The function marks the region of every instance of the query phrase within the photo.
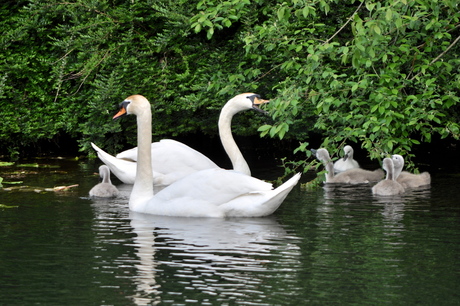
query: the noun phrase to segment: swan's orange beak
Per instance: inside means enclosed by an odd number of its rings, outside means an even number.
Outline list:
[[[260,109],[260,106],[264,104],[266,104],[270,102],[269,100],[265,100],[258,97],[255,97],[253,101],[253,109],[254,109],[263,113],[268,113],[267,111]]]
[[[132,102],[128,100],[124,100],[120,105],[120,109],[118,113],[113,116],[113,118],[114,120],[119,118],[123,116],[128,114],[127,111],[128,105]]]
[[[113,116],[113,119],[117,119],[123,116],[124,115],[128,114],[127,113],[126,109],[123,106],[119,111],[118,113]]]

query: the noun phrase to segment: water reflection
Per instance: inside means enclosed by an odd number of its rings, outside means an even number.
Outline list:
[[[383,210],[382,214],[384,218],[387,223],[395,223],[401,222],[404,218],[405,209],[413,203],[417,203],[420,204],[422,199],[428,201],[431,195],[429,188],[419,188],[407,190],[404,194],[395,196],[387,197],[374,197],[377,205],[383,206]]]
[[[405,206],[415,202],[417,206],[423,203],[429,203],[431,195],[431,190],[430,186],[417,188],[407,189],[404,194],[392,196],[377,196],[372,194],[371,186],[367,184],[354,185],[338,184],[325,184],[323,188],[324,190],[324,202],[325,206],[320,206],[319,210],[324,212],[334,210],[333,204],[346,205],[358,204],[361,208],[362,203],[367,201],[371,205],[380,207],[383,209],[381,213],[386,221],[390,221],[397,222],[403,220],[404,214]]]
[[[130,213],[131,223],[134,232],[143,236],[144,240],[136,240],[137,253],[146,256],[152,255],[151,246],[163,253],[149,261],[140,261],[151,265],[142,266],[142,271],[152,270],[154,266],[162,266],[165,270],[173,271],[173,276],[179,278],[179,286],[174,287],[169,284],[168,295],[174,294],[183,295],[188,291],[198,291],[210,296],[217,296],[228,298],[235,298],[243,296],[265,295],[263,276],[259,273],[270,270],[274,271],[270,264],[274,264],[273,252],[278,253],[277,260],[282,256],[284,261],[295,260],[299,253],[298,247],[289,242],[294,237],[288,237],[286,232],[274,218],[262,218],[258,219],[246,218],[225,220],[210,218],[182,218],[155,216],[135,213]],[[282,265],[275,270],[283,270]],[[150,242],[146,238],[150,234]]]
[[[24,181],[29,186],[48,186],[80,184],[76,191],[68,194],[24,192],[0,192],[0,203],[19,207],[1,210],[0,230],[2,241],[0,252],[0,299],[4,305],[28,304],[60,305],[65,300],[80,305],[110,305],[185,304],[194,303],[202,305],[302,305],[306,303],[325,305],[346,304],[360,305],[389,304],[411,305],[420,304],[435,305],[442,301],[446,305],[458,304],[459,271],[460,195],[456,188],[460,181],[458,176],[434,176],[431,188],[410,190],[398,198],[381,198],[373,196],[369,186],[327,186],[323,189],[305,191],[294,189],[273,217],[260,219],[184,219],[131,214],[127,205],[132,185],[117,185],[122,195],[116,199],[88,199],[88,191],[97,181],[92,168],[74,165],[69,176],[50,175],[48,170]]]
[[[407,260],[406,254],[414,253],[414,230],[405,218],[407,212],[426,209],[426,203],[430,203],[431,192],[429,188],[409,190],[404,195],[393,197],[378,197],[373,195],[369,185],[360,185],[326,184],[323,188],[323,196],[316,199],[316,223],[317,228],[314,251],[311,256],[314,263],[311,270],[314,275],[313,292],[319,296],[325,288],[338,288],[339,283],[353,293],[354,299],[348,301],[355,304],[383,301],[393,299],[396,293],[404,292],[404,286],[400,280],[409,278],[408,269],[413,263]],[[347,295],[332,297],[347,303]],[[334,296],[335,292],[331,291],[325,295]]]
[[[124,200],[96,201],[93,206],[96,216],[95,230],[101,233],[99,239],[104,245],[122,242],[124,246],[134,247],[134,256],[123,254],[107,265],[117,265],[128,270],[129,277],[135,288],[133,293],[127,296],[137,305],[150,305],[162,302],[172,302],[177,296],[177,301],[190,302],[200,295],[205,295],[199,302],[214,303],[218,300],[226,301],[243,297],[261,300],[273,289],[267,280],[274,274],[284,273],[288,275],[297,273],[295,267],[299,265],[300,248],[297,246],[298,238],[287,233],[274,217],[256,218],[233,218],[229,219],[209,218],[185,218],[158,216],[129,212]],[[128,236],[133,236],[127,241],[114,240],[109,232],[120,231],[122,227]],[[122,218],[129,218],[129,228],[122,224]]]
[[[154,234],[152,230],[152,225],[147,221],[142,218],[137,218],[134,216],[130,216],[132,231],[136,234],[133,245],[136,249],[136,254],[139,260],[135,265],[137,272],[137,276],[133,280],[136,285],[136,290],[132,298],[136,305],[155,305],[161,302],[160,295],[159,286],[156,281],[156,266],[158,265],[155,260],[155,255],[156,251]]]

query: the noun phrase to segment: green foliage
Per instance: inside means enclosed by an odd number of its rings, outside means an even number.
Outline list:
[[[257,0],[137,1],[130,0],[65,2],[53,0],[30,0],[0,4],[0,18],[2,60],[0,64],[0,106],[3,122],[0,126],[0,140],[12,155],[21,147],[41,139],[51,139],[63,133],[79,139],[82,150],[92,152],[88,142],[93,141],[112,152],[128,143],[135,144],[135,127],[132,120],[111,122],[119,101],[132,94],[143,94],[152,102],[154,109],[154,137],[158,138],[198,131],[214,135],[219,111],[224,102],[238,93],[253,91],[271,99],[269,106],[271,120],[248,113],[236,116],[235,133],[244,135],[255,134],[258,126],[260,134],[281,139],[294,138],[301,142],[297,151],[308,154],[307,145],[311,132],[321,134],[332,155],[346,142],[355,142],[367,150],[370,158],[380,158],[389,153],[401,153],[410,159],[412,146],[431,141],[432,136],[459,138],[459,13],[457,1],[403,0],[368,1],[308,0],[266,1]]]
[[[278,91],[276,102],[272,104],[272,113],[276,123],[259,127],[260,134],[283,139],[291,129],[319,131],[324,137],[323,145],[334,151],[340,149],[344,142],[357,142],[369,152],[370,158],[381,158],[389,153],[398,153],[410,157],[411,148],[421,142],[430,142],[433,134],[459,139],[458,111],[459,93],[459,24],[460,15],[456,1],[349,1],[347,6],[338,1],[298,1],[281,2],[266,21],[252,30],[245,38],[247,54],[262,56],[275,53],[278,59],[277,74],[280,81],[274,88]],[[331,11],[330,6],[338,8]]]
[[[0,126],[0,140],[12,155],[17,153],[19,148],[42,139],[51,139],[63,133],[79,139],[82,150],[91,152],[90,140],[113,152],[127,142],[135,144],[135,127],[132,121],[112,122],[111,118],[119,102],[128,95],[140,93],[148,97],[155,109],[154,116],[156,138],[200,131],[215,135],[219,111],[224,102],[238,93],[258,90],[260,86],[254,83],[254,78],[262,72],[251,66],[240,73],[244,52],[238,37],[237,25],[223,38],[209,40],[200,33],[196,34],[192,25],[195,15],[202,14],[201,9],[211,8],[210,3],[201,3],[186,1],[116,1],[100,1],[84,0],[76,2],[63,2],[52,0],[31,0],[21,2],[14,6],[3,5],[0,10],[2,35],[0,42],[4,59],[0,64],[0,105],[4,124]],[[235,131],[240,134],[255,134],[261,119],[247,114],[241,117],[247,122]],[[249,14],[254,5],[235,1],[229,14]],[[227,19],[212,18],[214,22],[229,26]],[[236,20],[229,15],[233,25]]]

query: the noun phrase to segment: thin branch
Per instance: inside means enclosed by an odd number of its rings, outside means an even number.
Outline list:
[[[347,24],[351,21],[354,16],[359,10],[363,4],[365,2],[363,1],[358,7],[352,15],[352,16],[348,18],[347,22],[335,33],[327,40],[324,43],[323,41],[323,45],[326,44],[331,40],[339,33],[340,33]],[[255,82],[256,82],[263,78],[267,75],[270,74],[273,70],[282,65],[283,64],[279,64],[275,66],[267,72],[255,80]],[[309,54],[308,56],[310,56]]]
[[[72,95],[74,95],[79,92],[79,91],[85,82],[86,80],[90,75],[93,70],[101,64],[104,60],[105,59],[110,56],[110,54],[111,50],[107,50],[103,56],[98,62],[86,75],[83,79],[78,88]]]
[[[282,65],[283,64],[279,64],[277,65],[272,68],[267,72],[255,80],[254,82],[256,82],[263,78],[267,75],[271,73],[273,70]]]
[[[364,2],[363,0],[361,3],[352,15],[352,16],[348,18],[347,22],[335,33],[327,40],[323,43],[323,45],[327,43],[331,40],[339,33],[342,31],[344,27],[348,25],[348,24],[356,14],[359,10],[363,4]]]
[[[435,63],[437,61],[449,51],[460,39],[460,36],[458,36],[445,50],[434,59],[432,60],[428,66],[428,67]],[[421,74],[423,72],[420,72],[418,73],[410,79],[411,81],[413,80]]]

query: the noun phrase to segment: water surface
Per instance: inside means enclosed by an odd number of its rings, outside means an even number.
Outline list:
[[[34,191],[0,191],[0,204],[19,207],[0,209],[0,274],[0,300],[2,305],[146,305],[160,304],[241,305],[286,305],[319,304],[458,305],[460,301],[460,209],[458,190],[460,178],[456,176],[435,174],[431,188],[411,191],[400,197],[380,198],[372,196],[370,186],[321,188],[307,191],[296,188],[273,216],[262,218],[240,218],[220,219],[159,217],[128,212],[127,203],[131,186],[119,185],[121,197],[109,200],[94,200],[87,197],[88,190],[99,181],[95,175],[99,163],[58,160],[50,163],[60,168],[24,168],[22,176],[18,167],[2,168],[2,172],[19,171],[17,175],[24,185],[36,187]],[[66,192],[43,191],[45,187],[80,184]],[[304,182],[313,176],[305,175]]]

